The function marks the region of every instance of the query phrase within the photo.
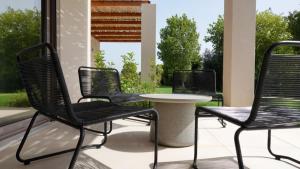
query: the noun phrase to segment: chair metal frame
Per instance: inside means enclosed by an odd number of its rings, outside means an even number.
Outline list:
[[[107,139],[107,132],[100,133],[105,137],[100,144],[95,144],[82,146],[84,139],[86,130],[93,131],[84,127],[93,124],[105,122],[118,119],[129,116],[132,114],[142,114],[146,112],[151,114],[155,129],[154,130],[155,134],[154,139],[155,144],[154,147],[154,158],[153,169],[157,168],[158,148],[158,112],[154,109],[149,109],[139,108],[136,113],[132,111],[135,107],[126,106],[122,106],[110,103],[104,103],[117,111],[119,108],[128,109],[129,114],[120,114],[114,117],[106,116],[102,119],[96,119],[96,122],[85,123],[84,119],[79,118],[75,113],[73,109],[75,105],[83,104],[82,103],[76,104],[71,104],[71,103],[67,88],[58,56],[54,48],[50,44],[46,43],[42,43],[26,49],[20,51],[17,55],[18,64],[21,76],[22,81],[27,93],[31,104],[37,111],[32,118],[19,146],[17,150],[16,155],[17,160],[25,165],[27,165],[34,161],[51,157],[63,154],[70,152],[74,152],[68,168],[73,169],[79,153],[81,149],[82,150],[91,148],[95,148],[99,149],[106,143]],[[61,151],[25,159],[21,156],[21,152],[36,119],[39,114],[46,116],[53,120],[57,121],[79,130],[80,135],[77,144],[75,148],[64,150]],[[32,88],[26,79],[29,75],[30,77],[33,72],[29,74],[28,70],[22,70],[22,64],[31,64],[37,60],[22,61],[22,55],[42,48],[44,52],[39,55],[50,57],[49,62],[54,66],[50,68],[53,70],[57,81],[54,83],[50,82],[51,84],[55,84],[60,87],[60,91],[63,97],[64,105],[66,109],[65,116],[59,116],[60,112],[45,112],[46,109],[39,107],[34,100],[35,99],[31,92]],[[104,123],[104,131],[108,130],[107,129],[107,123]],[[45,50],[49,50],[50,55],[46,54]],[[44,96],[46,92],[41,92],[41,95]],[[97,110],[101,110],[101,104]],[[88,113],[87,111],[82,113]]]
[[[110,102],[112,102],[110,98],[111,97],[105,96],[91,96],[93,95],[86,96],[84,93],[82,85],[81,69],[87,69],[85,68],[97,70],[98,68],[84,66],[80,66],[78,69],[79,81],[80,86],[80,90],[82,97],[78,99],[77,103],[80,103],[82,100],[87,99],[94,99],[92,98],[96,99],[100,98],[101,99],[105,99],[109,101]],[[100,131],[95,130],[87,128],[86,130],[87,130],[100,134],[110,134],[112,131],[112,121],[110,121],[109,124],[109,128],[108,130]],[[114,70],[118,71],[116,69],[110,68],[102,68],[106,70],[111,70],[116,71]],[[118,80],[119,81],[120,81],[119,75],[117,76]],[[119,83],[118,84],[119,88],[121,88]],[[107,125],[107,122],[105,122],[104,125]]]
[[[300,121],[298,118],[298,124],[288,125],[280,124],[282,125],[276,125],[272,126],[273,121],[268,121],[270,122],[263,125],[258,125],[262,122],[255,124],[256,120],[257,122],[258,113],[260,105],[260,102],[262,98],[262,93],[264,89],[263,85],[266,77],[269,66],[268,65],[271,59],[274,50],[275,50],[279,47],[287,46],[292,47],[300,47],[300,41],[283,41],[281,42],[273,43],[267,50],[264,56],[260,74],[255,93],[255,97],[253,103],[251,111],[247,120],[241,121],[235,118],[204,107],[201,108],[202,111],[210,113],[234,124],[240,126],[235,133],[234,136],[235,147],[237,156],[239,169],[244,169],[244,165],[243,160],[240,143],[239,136],[242,131],[261,130],[268,130],[267,143],[267,148],[270,154],[275,157],[276,160],[286,159],[294,162],[300,165],[300,161],[288,156],[276,154],[272,151],[271,146],[271,130],[276,129],[283,129],[300,128]],[[195,113],[195,133],[194,144],[195,142],[194,151],[194,158],[192,166],[195,169],[197,169],[197,160],[198,138],[198,115],[199,114]],[[298,114],[300,115],[300,111]]]
[[[83,70],[87,69],[85,70],[102,71],[108,71],[115,72],[116,77],[115,81],[116,80],[118,88],[116,88],[118,92],[118,93],[122,93],[120,81],[120,78],[118,70],[113,68],[100,68],[84,66],[80,66],[78,69],[78,73],[80,85],[80,90],[82,97],[78,100],[78,104],[82,99],[89,99],[93,98],[98,99],[106,99],[110,102],[112,102],[111,96],[109,95],[95,95],[89,94],[91,95],[86,95],[83,86],[82,74],[82,70]]]
[[[212,96],[212,101],[216,101],[218,102],[218,106],[222,106],[224,105],[223,101],[223,97],[222,94],[217,93],[216,90],[216,72],[213,70],[175,70],[173,73],[172,94],[173,93],[182,93],[178,91],[176,91],[176,86],[174,82],[174,78],[177,74],[177,73],[181,72],[185,73],[185,72],[190,74],[199,72],[200,73],[209,73],[213,75],[213,82],[211,91],[204,91],[206,92],[202,94],[204,94]],[[202,113],[202,114],[197,113],[198,111],[199,113],[198,106],[195,111],[198,116],[199,117],[215,117],[214,115]],[[226,126],[226,124],[222,118],[218,118],[219,123],[221,124],[224,129]],[[186,89],[190,91],[187,93],[193,93],[196,92],[190,89],[186,88]],[[193,81],[193,85],[197,85],[199,87],[200,84],[195,84]],[[196,91],[197,93],[198,95],[200,91]]]

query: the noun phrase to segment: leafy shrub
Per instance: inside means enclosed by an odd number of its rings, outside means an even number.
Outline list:
[[[26,92],[22,91],[18,91],[14,96],[10,102],[8,104],[9,107],[29,107],[31,106],[28,99]]]
[[[133,52],[129,52],[126,54],[121,56],[122,58],[123,64],[123,68],[121,72],[121,87],[124,93],[152,93],[155,91],[156,85],[155,80],[154,80],[151,82],[141,82],[141,79],[137,72],[137,64],[135,61]],[[154,78],[152,75],[151,78],[152,79],[156,79],[154,74]]]
[[[96,51],[94,54],[94,58],[95,66],[98,68],[104,68],[106,67],[105,62],[104,55],[104,51]]]
[[[161,64],[157,64],[156,67],[155,75],[156,77],[155,76],[156,81],[156,85],[159,86],[161,85],[163,70],[163,65]]]
[[[121,56],[122,58],[123,63],[123,67],[121,73],[121,84],[122,90],[126,93],[136,93],[137,89],[137,88],[139,85],[139,76],[137,72],[137,64],[134,59],[134,54],[133,52],[129,52],[126,54]]]
[[[101,51],[97,51],[94,53],[94,57],[95,67],[98,68],[113,68],[115,64],[112,62],[106,62],[105,64],[105,57],[104,59],[105,53],[103,50],[99,50]]]
[[[136,89],[137,93],[141,93],[142,94],[147,93],[151,93],[155,92],[156,85],[154,83],[144,82],[140,82]]]

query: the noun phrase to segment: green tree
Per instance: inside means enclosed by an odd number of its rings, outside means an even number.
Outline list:
[[[223,55],[223,48],[224,30],[224,20],[223,16],[219,15],[216,22],[214,22],[211,24],[210,24],[208,29],[207,30],[208,36],[205,36],[204,39],[205,42],[211,42],[215,53],[216,51],[222,55]]]
[[[98,68],[114,68],[115,64],[111,61],[105,62],[105,52],[102,50],[98,51],[97,50],[94,54],[94,59],[95,67]]]
[[[162,64],[158,64],[155,66],[156,68],[155,67],[156,71],[155,70],[156,77],[156,85],[159,86],[161,85],[162,76],[163,72],[163,65]]]
[[[290,32],[293,37],[293,40],[298,40],[299,42],[300,38],[300,11],[293,11],[292,13],[291,11],[287,17],[288,24],[288,28]],[[300,52],[300,50],[298,47],[296,51]]]
[[[135,61],[133,52],[128,52],[127,54],[120,56],[122,57],[123,67],[121,73],[121,86],[123,91],[127,93],[134,93],[139,84],[139,77],[137,71],[137,64]]]
[[[267,48],[273,43],[278,41],[287,40],[291,39],[291,35],[288,30],[288,23],[284,18],[283,16],[274,13],[270,10],[265,10],[267,11],[259,12],[256,16],[256,38],[255,59],[255,79],[257,79],[259,74],[264,54]]]
[[[207,49],[204,53],[203,56],[203,65],[204,69],[208,69],[215,70],[216,72],[216,76],[217,84],[216,86],[218,91],[222,91],[223,77],[223,48],[224,28],[224,21],[223,17],[219,14],[217,21],[209,25],[209,28],[207,29],[208,35],[204,37],[204,41],[207,42],[211,42],[212,44],[213,50],[211,51]]]
[[[300,40],[300,11],[293,11],[292,13],[291,11],[287,17],[288,23],[288,28],[293,37],[294,40]]]
[[[161,29],[160,32],[161,41],[158,45],[158,50],[159,48],[158,55],[159,59],[161,59],[164,64],[163,67],[164,72],[163,74],[164,78],[169,79],[168,75],[172,74],[174,70],[179,69],[191,69],[192,65],[200,63],[200,47],[198,39],[199,39],[199,33],[197,33],[196,23],[193,19],[189,19],[184,13],[182,16],[175,15],[167,19],[167,26]]]
[[[265,52],[268,47],[273,43],[278,41],[287,40],[291,39],[291,35],[288,30],[288,24],[287,20],[285,20],[283,16],[274,13],[270,10],[260,12],[256,14],[256,37],[255,60],[255,78],[257,79],[259,74],[262,61]],[[217,62],[217,65],[220,69],[220,73],[223,68],[222,66],[223,58],[223,46],[224,24],[224,20],[222,16],[219,16],[217,21],[210,25],[208,29],[208,36],[204,37],[206,42],[212,42],[213,46],[212,58],[213,60],[209,63],[213,62]],[[280,51],[280,52],[284,52],[283,50],[290,50],[285,48]],[[222,77],[222,73],[216,76]],[[216,69],[216,70],[218,74],[218,70]],[[205,61],[204,66],[205,68]]]
[[[40,42],[40,13],[37,9],[29,10],[15,10],[9,7],[6,11],[0,14],[0,78],[0,91],[5,92],[18,90],[22,88],[20,79],[17,72],[16,65],[16,53],[22,49],[29,47]]]
[[[94,60],[96,68],[105,68],[107,67],[105,63],[104,55],[104,51],[100,50],[101,51],[96,51],[94,54]]]

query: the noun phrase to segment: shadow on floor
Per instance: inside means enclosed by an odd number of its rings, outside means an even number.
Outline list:
[[[280,159],[282,160],[277,160],[273,157],[258,156],[242,156],[245,158],[265,158],[266,159],[278,161],[289,165],[298,169],[300,169],[300,166],[294,165],[297,163],[293,163],[292,161],[284,161],[287,159],[284,160]]]
[[[100,131],[104,131],[104,124],[102,123],[103,124],[99,124],[88,126],[87,128]],[[127,126],[115,123],[113,123],[112,126],[112,130],[115,130],[123,127],[127,127]],[[95,134],[95,133],[87,131],[87,132],[91,134]],[[109,129],[109,123],[108,121],[107,129]]]
[[[18,167],[12,169],[28,169],[26,168],[35,169],[67,169],[72,156],[72,153],[67,153],[69,154],[64,154],[59,156],[50,158],[45,160],[41,160],[39,161],[33,162],[29,165],[25,166],[23,164],[19,163],[18,166]],[[75,164],[75,165],[74,169],[112,169],[98,161],[83,153],[80,153],[80,154]]]
[[[72,153],[68,153],[66,154],[65,154],[50,158],[37,161],[32,163],[28,165],[22,165],[24,164],[17,162],[14,157],[14,159],[7,159],[11,162],[6,161],[6,162],[1,164],[2,167],[3,165],[3,169],[67,169],[72,156]],[[78,158],[75,165],[74,169],[111,169],[111,168],[92,158],[83,153],[81,153]]]
[[[78,159],[75,166],[75,169],[111,169],[111,168],[92,158],[84,154],[82,154]]]
[[[138,131],[135,131],[131,132],[125,132],[114,134],[108,136],[108,140],[107,142],[104,146],[107,148],[118,151],[127,152],[153,152],[154,150],[154,144],[150,141],[149,132]],[[159,150],[164,149],[163,147],[159,147]]]
[[[197,161],[197,165],[199,169],[238,169],[238,164],[236,160],[233,159],[236,157],[229,156],[228,157],[212,158],[204,159],[200,159]],[[158,164],[158,168],[161,169],[192,169],[192,165],[193,161],[191,160],[187,160],[189,161],[181,161],[165,162],[161,162]],[[153,163],[149,166],[152,167]],[[245,167],[245,169],[250,169],[246,167]]]
[[[54,122],[53,121],[40,130],[31,132],[31,133],[23,149],[22,157],[26,158],[39,156],[45,154],[56,152],[75,147],[78,139],[79,131],[64,125],[64,124]],[[25,166],[21,163],[17,161],[15,155],[17,147],[18,147],[21,140],[17,139],[9,142],[7,142],[1,147],[0,152],[0,168],[7,169],[22,169],[26,168],[35,169],[66,169],[70,162],[73,152],[52,157],[46,159],[40,160],[33,162],[29,165]],[[76,169],[110,169],[110,168],[81,152],[78,159],[76,163]],[[100,143],[103,137],[92,134],[87,133],[85,139],[84,144],[95,144]],[[96,126],[96,128],[100,128],[100,126]]]

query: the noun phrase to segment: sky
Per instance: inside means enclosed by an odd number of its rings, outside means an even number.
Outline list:
[[[35,6],[39,8],[37,9],[40,9],[40,0],[0,0],[0,12],[2,12],[8,8],[6,7],[10,7],[9,6],[14,8],[15,9],[31,9]]]
[[[224,0],[157,0],[150,0],[152,4],[156,4],[157,12],[156,38],[157,44],[160,40],[159,33],[161,28],[166,27],[166,19],[176,14],[180,15],[184,13],[190,18],[192,18],[196,21],[197,25],[197,30],[201,36],[199,40],[201,47],[201,53],[203,53],[206,48],[211,48],[211,44],[203,41],[204,37],[207,35],[206,31],[210,23],[214,23],[219,15],[223,15],[224,11]],[[101,43],[100,47],[105,53],[105,57],[106,61],[111,61],[115,63],[115,67],[120,71],[122,67],[122,61],[120,56],[129,52],[133,51],[136,55],[135,59],[138,64],[138,70],[140,70],[140,62],[141,48],[140,43]],[[300,0],[257,0],[257,11],[263,11],[271,8],[274,13],[283,15],[287,15],[289,11],[300,10]],[[19,9],[30,8],[34,6],[39,6],[41,0],[0,0],[0,12],[4,11],[8,6]],[[158,60],[157,58],[157,63],[162,63]]]
[[[157,43],[160,42],[160,37],[159,35],[160,29],[166,26],[166,19],[176,14],[180,15],[184,13],[190,18],[192,18],[196,21],[197,25],[197,30],[201,36],[199,40],[201,47],[201,54],[207,48],[211,49],[211,44],[204,42],[204,38],[207,34],[207,29],[210,24],[216,21],[219,15],[223,15],[224,11],[224,0],[159,0],[151,0],[151,4],[156,4],[157,15],[156,38]],[[140,64],[141,49],[140,43],[101,43],[100,48],[105,51],[106,60],[112,61],[116,64],[116,68],[120,70],[122,68],[122,64],[120,59],[120,55],[124,54],[129,51],[133,51],[136,55],[136,59],[137,63]],[[300,10],[300,0],[257,0],[257,11],[263,11],[271,8],[273,12],[278,14],[287,15],[289,11]],[[162,63],[158,58],[156,63]],[[138,65],[138,70],[140,70],[140,65]]]

